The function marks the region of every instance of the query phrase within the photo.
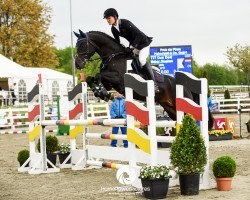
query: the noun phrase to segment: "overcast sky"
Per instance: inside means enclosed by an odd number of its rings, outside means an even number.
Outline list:
[[[208,63],[214,63],[223,64],[228,62],[225,54],[227,47],[231,47],[238,43],[242,45],[250,45],[250,0],[72,0],[72,23],[74,32],[80,29],[85,32],[93,30],[102,31],[112,35],[110,27],[103,18],[103,12],[108,8],[112,7],[116,8],[119,13],[119,17],[127,19],[131,21],[143,32],[147,35],[155,38],[150,46],[192,45],[193,55],[194,59],[201,65]],[[55,46],[59,48],[63,48],[71,45],[70,26],[70,0],[43,0],[53,9],[52,14],[52,22],[48,33],[55,34]],[[123,44],[127,45],[126,40],[122,40]],[[74,36],[74,46],[76,39]]]

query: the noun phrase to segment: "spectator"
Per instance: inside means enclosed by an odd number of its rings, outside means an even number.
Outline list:
[[[17,100],[17,90],[16,83],[14,83],[10,89],[11,93],[12,101],[12,105],[15,105],[15,101]]]
[[[7,95],[7,91],[6,91],[2,88],[0,86],[0,93],[1,101],[1,105],[9,106],[8,105],[8,100]]]
[[[213,113],[213,105],[212,101],[211,96],[208,95],[208,100],[207,98],[208,103],[208,107],[211,113],[212,111]]]
[[[126,118],[126,112],[125,101],[123,97],[120,93],[116,92],[115,95],[115,100],[111,103],[110,110],[110,114],[112,119]],[[119,128],[119,127],[113,127],[112,130],[112,134],[118,134]],[[126,135],[127,134],[127,130],[126,127],[120,127],[122,133],[122,134]],[[116,147],[117,143],[117,140],[112,140],[111,142],[111,146],[114,147]],[[127,140],[123,140],[123,144],[126,149],[128,146],[128,142]]]
[[[3,104],[3,98],[2,91],[2,87],[0,87],[0,106],[4,105]]]

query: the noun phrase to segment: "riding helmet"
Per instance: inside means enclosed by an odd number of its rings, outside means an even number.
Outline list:
[[[119,18],[118,17],[118,13],[114,8],[111,8],[107,9],[104,13],[104,17],[102,18],[107,18],[111,16]]]

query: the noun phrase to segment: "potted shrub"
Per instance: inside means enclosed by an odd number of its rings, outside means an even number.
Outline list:
[[[144,196],[149,199],[159,199],[166,198],[167,192],[168,192],[169,182],[169,168],[165,166],[161,165],[156,165],[158,166],[145,166],[140,169],[140,177],[143,189]]]
[[[231,99],[231,97],[230,93],[228,89],[227,88],[224,92],[224,99]]]
[[[59,160],[61,165],[69,155],[70,153],[71,148],[70,150],[70,144],[66,143],[63,143],[59,144]],[[69,164],[71,163],[71,159],[70,159],[64,164]]]
[[[21,167],[23,164],[24,164],[29,157],[29,150],[25,149],[24,149],[20,151],[19,152],[17,158],[18,161]]]
[[[202,136],[200,130],[192,116],[188,114],[186,114],[183,119],[182,124],[179,131],[176,136],[176,138],[173,142],[170,151],[170,156],[171,162],[176,171],[179,176],[180,187],[182,195],[195,195],[199,194],[199,187],[200,173],[202,173],[207,162],[206,147]]]
[[[48,135],[46,137],[46,147],[47,159],[49,159],[55,166],[56,164],[56,160],[58,148],[58,138],[56,136]],[[37,144],[37,148],[40,153],[40,137]],[[48,167],[51,168],[53,167],[48,163]]]
[[[217,185],[217,189],[220,191],[227,191],[232,189],[232,176],[233,178],[236,172],[236,163],[234,159],[229,156],[223,156],[216,159],[213,164],[213,173],[216,178]]]

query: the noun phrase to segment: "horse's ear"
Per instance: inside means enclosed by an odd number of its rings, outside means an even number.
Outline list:
[[[79,31],[80,35],[84,38],[86,38],[86,34],[79,29]]]
[[[78,39],[80,35],[80,34],[77,33],[73,31],[73,32]]]

